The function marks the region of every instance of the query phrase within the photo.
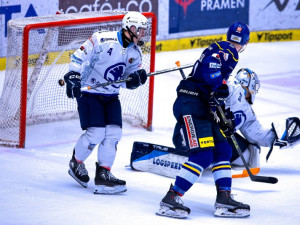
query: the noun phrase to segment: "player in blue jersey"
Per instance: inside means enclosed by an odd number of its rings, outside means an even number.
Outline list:
[[[174,131],[173,140],[176,149],[188,148],[191,152],[188,158],[188,161],[183,164],[176,178],[174,186],[172,184],[166,195],[160,203],[160,208],[157,212],[158,215],[179,218],[186,218],[190,211],[188,207],[184,206],[181,198],[191,187],[197,180],[203,170],[212,164],[212,171],[217,191],[217,195],[215,205],[216,211],[214,216],[227,217],[245,217],[250,215],[250,206],[233,200],[231,196],[231,184],[232,182],[230,161],[232,153],[231,147],[228,143],[226,137],[213,118],[212,114],[216,111],[216,106],[224,105],[224,101],[229,94],[228,87],[225,83],[237,64],[239,58],[238,53],[243,51],[249,42],[250,32],[248,26],[240,22],[235,22],[229,28],[227,34],[227,41],[222,41],[214,43],[204,50],[200,57],[194,64],[192,71],[186,80],[182,80],[177,88],[177,96],[173,108],[173,113],[177,121]]]
[[[113,194],[126,191],[126,182],[113,176],[110,171],[115,159],[117,149],[117,145],[121,138],[122,134],[122,128],[121,107],[118,95],[121,86],[130,89],[134,89],[145,83],[147,79],[147,75],[144,69],[140,68],[142,64],[142,55],[140,47],[144,43],[148,26],[147,18],[138,12],[128,12],[124,17],[122,21],[122,28],[120,31],[106,32],[96,32],[85,42],[74,53],[71,57],[71,62],[69,67],[69,71],[64,77],[67,87],[67,97],[77,99],[81,127],[85,132],[81,135],[76,144],[74,149],[72,158],[69,164],[69,174],[79,183],[86,188],[89,180],[88,172],[85,167],[84,162],[92,152],[96,145],[98,145],[98,159],[96,163],[95,190],[94,194]],[[100,83],[105,83],[109,81],[115,81],[128,78],[129,76],[131,80],[125,83],[114,84],[107,86],[81,92],[81,86],[90,86]]]

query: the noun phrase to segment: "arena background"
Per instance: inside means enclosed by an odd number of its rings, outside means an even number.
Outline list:
[[[156,48],[157,52],[164,51],[170,51],[205,47],[216,41],[225,40],[225,33],[229,25],[236,21],[240,21],[249,24],[251,32],[250,42],[271,42],[300,40],[300,0],[262,0],[258,1],[250,0],[104,0],[67,0],[41,0],[37,1],[31,0],[11,0],[1,0],[0,11],[0,70],[4,70],[6,62],[5,58],[7,50],[7,22],[11,19],[33,16],[41,16],[55,14],[58,9],[62,10],[66,13],[101,10],[119,10],[147,12],[152,11],[157,15],[158,21],[157,43]]]

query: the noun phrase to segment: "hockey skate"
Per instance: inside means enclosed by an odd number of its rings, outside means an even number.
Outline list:
[[[87,188],[89,179],[88,172],[85,167],[85,164],[83,163],[78,163],[73,154],[72,158],[69,163],[69,168],[68,172],[70,175],[72,177],[81,185],[86,188]]]
[[[95,189],[94,194],[116,194],[124,192],[128,191],[127,190],[126,185],[126,181],[117,179],[117,178],[113,176],[113,175],[110,171],[103,167],[99,166],[99,165],[96,161],[96,168],[95,185]]]
[[[217,197],[214,207],[215,205],[216,210],[214,215],[218,217],[240,218],[246,217],[250,216],[250,207],[249,205],[238,202],[233,199],[230,193],[230,191],[218,191]]]
[[[170,188],[166,195],[162,200],[160,203],[160,208],[156,213],[157,215],[175,218],[183,219],[187,217],[190,213],[190,209],[188,207],[184,206],[183,202],[178,194],[172,190],[173,185],[171,184]]]

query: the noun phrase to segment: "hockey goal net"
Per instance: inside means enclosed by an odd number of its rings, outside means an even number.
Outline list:
[[[8,40],[7,61],[5,77],[3,89],[0,100],[0,145],[13,146],[22,148],[25,147],[25,141],[26,125],[71,119],[78,117],[76,100],[67,98],[66,93],[65,86],[61,86],[57,83],[67,73],[70,60],[70,55],[88,38],[96,31],[116,31],[121,29],[121,22],[125,12],[116,12],[108,11],[96,12],[91,12],[66,14],[38,17],[34,17],[11,20],[8,23]],[[146,84],[134,90],[121,89],[120,97],[122,108],[123,119],[130,121],[136,125],[138,124],[150,130],[152,125],[152,114],[154,78],[151,77]],[[149,26],[148,34],[150,40],[142,47],[143,59],[143,63],[142,67],[148,72],[154,72],[156,31],[156,17],[154,13],[142,13],[148,18]]]

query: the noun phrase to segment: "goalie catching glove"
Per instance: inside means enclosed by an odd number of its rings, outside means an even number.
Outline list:
[[[80,73],[72,71],[71,71],[64,75],[64,80],[66,84],[66,93],[69,98],[77,98],[81,97],[81,84]]]
[[[126,88],[131,89],[135,89],[141,85],[145,84],[145,83],[147,79],[147,74],[145,70],[143,69],[136,71],[132,73],[127,77],[132,79],[126,82]]]
[[[273,142],[273,144],[269,150],[268,154],[267,152],[266,160],[268,160],[272,152],[273,148],[273,146],[279,146],[280,149],[291,147],[299,143],[300,139],[300,121],[298,117],[290,117],[286,119],[285,124],[285,129],[283,130],[279,128],[281,127],[276,127],[273,122],[272,125],[272,129],[271,129],[274,133],[275,134],[275,138]]]
[[[277,128],[276,130],[273,122],[272,125],[272,130],[275,134],[275,139],[273,143],[274,146],[279,146],[280,148],[287,147],[288,147],[294,144],[298,141],[300,140],[300,123],[299,118],[295,117],[291,117],[286,119],[286,125],[285,129],[282,134]],[[280,139],[279,137],[280,134]]]

